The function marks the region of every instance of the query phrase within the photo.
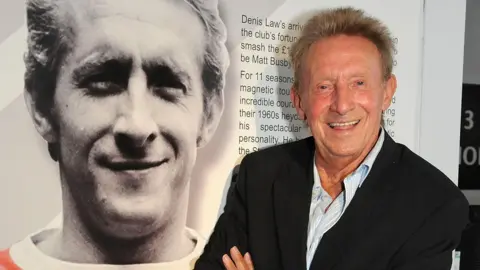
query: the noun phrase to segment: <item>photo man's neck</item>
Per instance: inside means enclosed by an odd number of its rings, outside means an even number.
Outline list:
[[[117,265],[168,262],[178,260],[186,256],[193,251],[195,244],[188,235],[186,229],[186,206],[182,209],[178,209],[168,222],[163,226],[149,234],[139,237],[124,238],[109,236],[104,233],[91,228],[94,226],[87,226],[88,223],[81,219],[81,214],[64,199],[63,225],[61,230],[54,236],[37,245],[46,254],[59,260],[76,263],[103,264],[113,264]]]

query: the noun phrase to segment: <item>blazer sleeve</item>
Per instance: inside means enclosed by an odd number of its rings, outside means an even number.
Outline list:
[[[239,167],[238,175],[236,181],[232,182],[224,209],[224,211],[220,216],[206,245],[203,252],[196,262],[194,270],[216,270],[225,269],[223,265],[222,258],[223,254],[229,254],[232,247],[236,246],[242,254],[246,253],[248,244],[247,229],[247,207],[246,203],[247,197],[247,192],[246,188],[247,180],[247,161],[248,157],[245,157]]]
[[[445,203],[435,211],[425,221],[418,231],[416,231],[397,253],[392,260],[390,269],[397,270],[450,270],[452,265],[452,251],[458,247],[461,238],[461,234],[468,224],[468,214],[469,208],[468,203],[465,198],[461,197]]]

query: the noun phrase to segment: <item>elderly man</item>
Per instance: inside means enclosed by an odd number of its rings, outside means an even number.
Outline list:
[[[245,156],[240,167],[237,181],[202,255],[197,262],[195,269],[202,270],[228,269],[323,270],[389,269],[404,270],[450,269],[453,250],[457,245],[468,218],[468,203],[456,186],[441,172],[403,145],[395,142],[381,126],[382,111],[387,109],[396,90],[396,79],[392,72],[394,43],[388,29],[379,21],[354,8],[338,8],[319,12],[307,22],[301,35],[293,47],[291,54],[296,80],[292,88],[291,97],[299,116],[307,122],[313,136],[299,141],[269,148]]]
[[[204,240],[193,230],[186,227],[186,213],[189,194],[190,175],[195,162],[197,148],[206,144],[214,133],[223,110],[223,92],[225,72],[228,65],[225,28],[219,16],[216,0],[203,1],[145,0],[138,1],[116,0],[29,0],[27,6],[29,49],[26,56],[25,99],[36,128],[48,144],[50,155],[59,165],[63,204],[63,225],[61,229],[49,229],[30,236],[0,254],[0,265],[8,269],[191,269],[194,261],[203,250]]]

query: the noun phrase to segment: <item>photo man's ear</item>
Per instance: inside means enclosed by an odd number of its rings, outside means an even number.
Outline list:
[[[29,91],[24,91],[24,98],[27,109],[33,121],[35,127],[38,132],[43,138],[46,141],[51,144],[56,143],[57,139],[57,135],[52,122],[52,116],[45,113],[40,110],[35,98]]]
[[[219,124],[224,108],[224,98],[222,90],[220,93],[212,95],[207,101],[208,105],[206,106],[206,110],[203,115],[202,123],[197,141],[197,147],[201,148],[208,143],[215,133]]]

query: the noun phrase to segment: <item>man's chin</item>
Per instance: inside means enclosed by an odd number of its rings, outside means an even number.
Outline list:
[[[129,202],[123,202],[118,205],[111,203],[108,207],[104,207],[92,217],[97,226],[99,226],[101,231],[112,237],[128,239],[131,238],[136,238],[149,235],[162,226],[162,222],[165,218],[161,217],[165,214],[160,210],[164,208],[157,206],[156,208],[154,203],[146,206],[134,201]]]
[[[121,194],[112,194],[115,196],[124,196],[126,199],[138,197],[142,196],[142,193],[146,195],[148,193],[160,192],[168,183],[169,177],[164,170],[156,169],[141,171],[131,171],[117,172],[106,169],[96,171],[95,177],[101,185],[105,192],[119,193]]]
[[[362,148],[357,145],[353,145],[348,143],[343,143],[345,144],[340,144],[327,146],[329,149],[328,153],[329,152],[334,156],[338,157],[339,158],[346,158],[359,155],[359,153],[361,153],[363,148]]]

